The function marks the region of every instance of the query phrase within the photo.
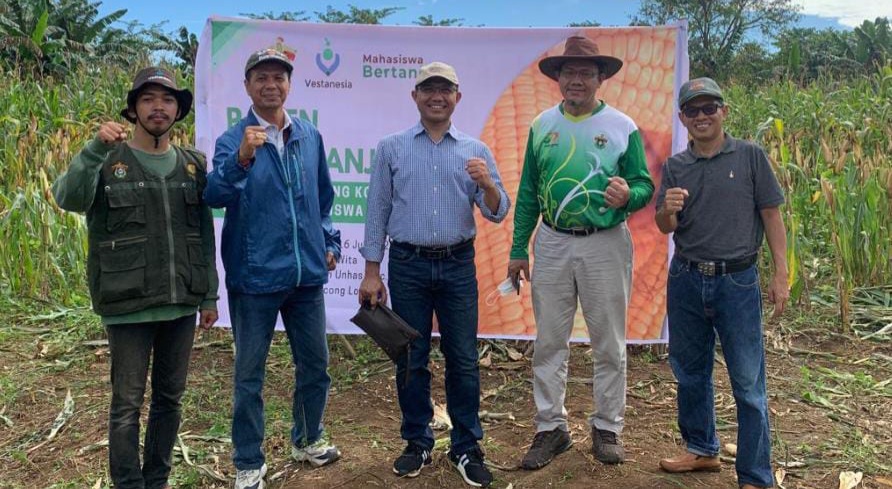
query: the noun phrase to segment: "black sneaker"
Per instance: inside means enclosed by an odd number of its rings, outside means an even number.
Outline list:
[[[592,438],[593,442],[592,451],[595,457],[604,464],[616,464],[623,463],[625,458],[624,448],[621,441],[616,433],[606,430],[602,430],[592,427]]]
[[[393,467],[393,472],[401,477],[407,477],[412,478],[418,476],[423,468],[431,464],[432,462],[430,451],[414,443],[410,442],[399,457],[395,461]]]
[[[484,458],[482,450],[478,446],[460,455],[455,454],[450,450],[448,455],[450,461],[456,468],[466,483],[475,487],[488,487],[492,482],[493,478],[491,474],[484,464]]]
[[[528,470],[535,470],[543,467],[551,462],[554,457],[566,451],[573,445],[569,433],[559,428],[555,428],[554,430],[538,432],[535,436],[532,445],[524,457],[521,464],[522,468]]]

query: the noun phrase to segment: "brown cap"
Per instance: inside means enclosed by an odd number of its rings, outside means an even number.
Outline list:
[[[274,62],[283,65],[290,76],[293,70],[293,65],[290,58],[283,52],[273,48],[266,48],[255,52],[250,55],[246,63],[244,72],[246,77],[247,77],[249,71],[258,65],[265,62]]]
[[[140,70],[133,79],[132,87],[127,96],[127,107],[120,112],[124,118],[132,123],[136,123],[136,119],[129,114],[134,107],[136,98],[145,86],[149,84],[156,84],[168,90],[176,97],[178,104],[178,114],[175,120],[179,121],[186,117],[190,110],[193,100],[193,95],[189,89],[179,89],[175,77],[171,71],[165,68],[152,66]]]
[[[598,65],[600,72],[604,74],[607,79],[616,74],[621,69],[623,62],[619,59],[611,56],[601,55],[597,44],[586,37],[580,36],[571,36],[566,41],[563,55],[545,57],[539,63],[540,71],[553,80],[558,80],[560,70],[564,63],[571,61],[592,61]]]
[[[451,66],[445,63],[435,61],[421,67],[416,78],[415,85],[417,86],[432,78],[442,78],[450,82],[455,85],[459,85],[459,81],[455,69]]]

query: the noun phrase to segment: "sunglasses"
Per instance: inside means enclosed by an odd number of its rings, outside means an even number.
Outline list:
[[[702,110],[703,115],[709,116],[713,115],[724,105],[720,103],[712,103],[707,105],[687,107],[681,110],[681,111],[685,117],[691,119],[697,117]]]

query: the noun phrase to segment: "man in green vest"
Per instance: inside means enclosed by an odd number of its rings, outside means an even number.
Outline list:
[[[111,121],[102,123],[96,135],[74,158],[66,172],[52,186],[57,205],[68,211],[85,212],[88,229],[88,283],[94,311],[100,315],[107,331],[111,356],[112,397],[109,415],[109,469],[116,489],[169,489],[168,479],[171,467],[171,455],[181,418],[181,400],[184,390],[198,311],[200,327],[208,329],[216,322],[217,278],[212,213],[201,197],[206,183],[206,165],[203,153],[170,144],[170,128],[188,114],[194,97],[188,89],[179,89],[171,71],[151,66],[138,72],[127,95],[127,106],[120,114],[135,126],[130,136],[125,125]],[[142,460],[139,451],[140,414],[150,360],[152,367],[152,394]]]

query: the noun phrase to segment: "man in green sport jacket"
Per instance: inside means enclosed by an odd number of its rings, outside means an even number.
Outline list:
[[[175,122],[186,117],[194,98],[188,89],[178,89],[173,73],[163,68],[151,67],[138,71],[121,115],[135,126],[131,136],[124,125],[111,121],[102,123],[94,139],[74,158],[66,172],[52,186],[57,205],[68,211],[86,212],[88,231],[88,283],[94,311],[100,315],[108,335],[111,358],[112,397],[109,415],[109,461],[111,477],[117,489],[167,489],[173,448],[181,418],[181,400],[184,390],[196,323],[196,311],[200,311],[199,325],[207,330],[216,322],[217,278],[212,214],[201,196],[207,179],[204,154],[171,144],[169,132]],[[150,359],[152,366],[152,394],[142,461],[139,448],[140,414]]]
[[[532,299],[537,328],[533,361],[533,394],[537,409],[535,438],[521,465],[526,469],[539,469],[571,446],[565,399],[569,357],[569,343],[578,302],[581,306],[591,340],[594,365],[593,388],[595,411],[590,417],[593,456],[604,464],[623,463],[624,451],[620,437],[624,420],[626,376],[625,332],[632,273],[632,242],[625,220],[631,213],[645,206],[655,190],[647,168],[641,135],[631,118],[595,97],[602,83],[620,70],[623,63],[619,58],[601,55],[596,44],[585,37],[575,36],[566,39],[564,55],[547,57],[539,62],[541,72],[558,83],[564,101],[538,115],[532,122],[516,204],[513,239],[508,274],[516,281],[521,273],[532,280]],[[529,278],[528,241],[541,217],[534,245],[534,271]]]

